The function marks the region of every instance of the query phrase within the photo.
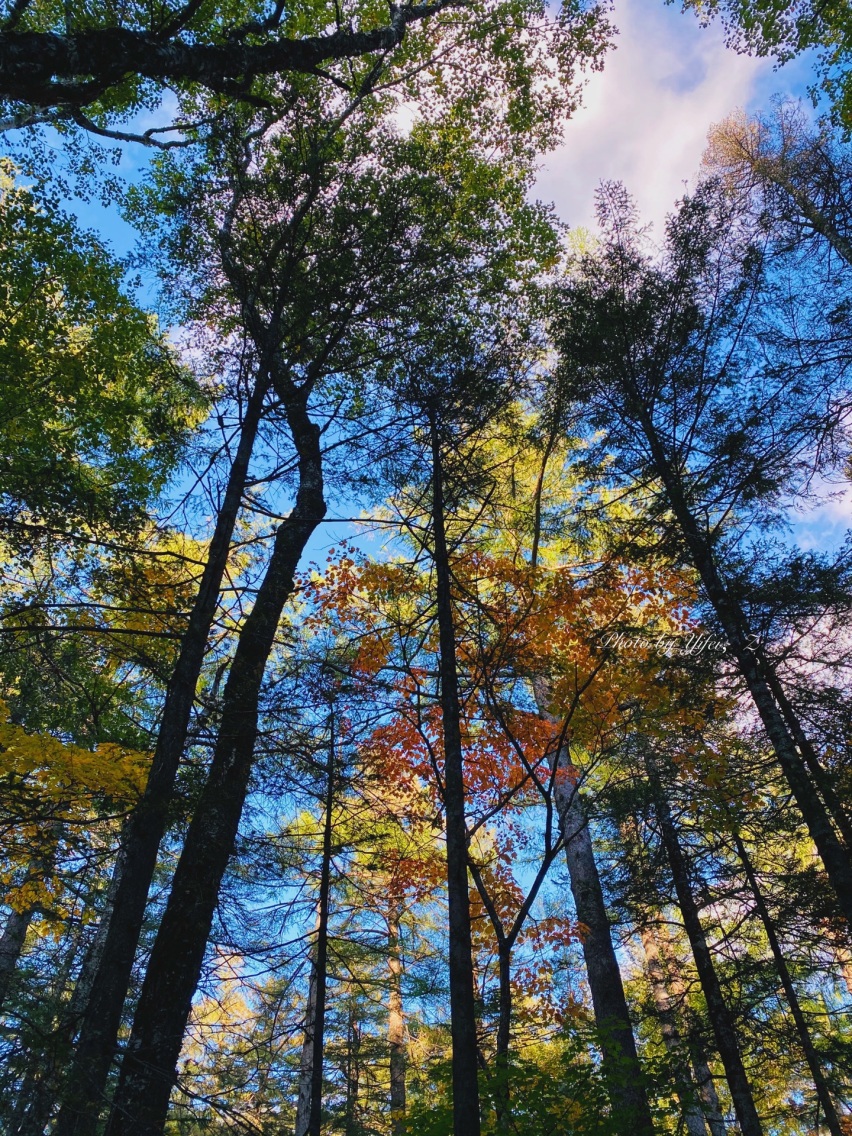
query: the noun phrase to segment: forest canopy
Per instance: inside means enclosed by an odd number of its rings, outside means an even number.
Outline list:
[[[734,109],[710,128],[703,160],[656,235],[637,204],[643,187],[600,179],[594,229],[572,229],[536,188],[540,170],[581,108],[584,86],[619,41],[609,7],[573,0],[558,12],[536,0],[444,0],[418,5],[217,3],[97,5],[8,0],[0,17],[0,256],[0,1128],[12,1136],[485,1136],[848,1136],[852,1129],[852,643],[852,544],[804,538],[800,518],[845,509],[852,461],[852,159],[848,139],[848,20],[843,6],[690,4],[704,21],[720,15],[736,49],[792,59],[816,46],[815,106],[780,97],[757,112]],[[124,257],[80,218],[98,201],[134,235]]]

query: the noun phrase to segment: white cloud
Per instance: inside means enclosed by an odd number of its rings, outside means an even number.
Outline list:
[[[695,16],[650,0],[618,0],[614,19],[621,32],[602,72],[591,77],[582,107],[566,128],[564,144],[546,159],[536,186],[536,196],[555,203],[559,215],[573,226],[594,224],[594,189],[602,179],[623,181],[638,203],[643,218],[654,223],[654,231],[659,237],[663,218],[694,177],[700,162],[709,126],[738,106],[750,106],[759,88],[783,89],[795,74],[773,73],[771,62],[738,55],[725,47],[719,27],[701,28]]]

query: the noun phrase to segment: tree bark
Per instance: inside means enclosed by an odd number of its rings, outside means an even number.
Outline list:
[[[499,1133],[509,1132],[511,1127],[511,1109],[509,1055],[511,1036],[512,1004],[511,973],[511,960],[512,946],[504,936],[498,944],[499,1007],[495,1052],[495,1100]]]
[[[712,1136],[726,1136],[728,1131],[723,1115],[709,1063],[707,1052],[699,1031],[691,1020],[687,1022],[687,1041],[704,1116]],[[659,951],[665,964],[669,988],[677,1004],[687,1011],[687,989],[681,973],[681,966],[676,954],[672,940],[664,924],[658,924],[654,932]]]
[[[332,706],[329,715],[330,740],[324,818],[315,969],[314,973],[315,993],[315,1002],[312,1035],[312,1046],[309,1120],[304,1136],[320,1136],[322,1120],[322,1098],[324,1059],[324,1036],[327,984],[331,852],[333,831],[334,769],[335,750],[334,727],[334,711]]]
[[[350,1006],[347,1033],[346,1095],[344,1136],[358,1136],[359,1132],[358,1118],[360,1083],[360,1048],[361,1042],[360,1027]]]
[[[556,782],[556,803],[562,829],[571,888],[578,921],[588,928],[582,940],[583,953],[601,1048],[604,1073],[613,1113],[630,1133],[653,1134],[654,1127],[611,931],[587,819],[579,788],[565,777]],[[559,754],[564,767],[569,764],[567,754]]]
[[[653,930],[649,925],[639,929],[646,961],[646,969],[665,1048],[678,1063],[676,1089],[681,1106],[684,1125],[688,1136],[707,1136],[704,1118],[697,1104],[684,1059],[686,1055],[684,1043],[679,1029],[673,1000],[669,992],[665,969]]]
[[[294,38],[278,35],[261,42],[246,42],[245,34],[226,43],[210,43],[153,30],[112,27],[82,29],[68,34],[28,30],[0,32],[0,97],[40,108],[56,107],[64,112],[91,104],[130,74],[166,83],[188,83],[231,94],[255,76],[282,74],[289,72],[314,73],[323,62],[358,58],[370,53],[391,51],[403,41],[407,27],[441,10],[449,0],[436,0],[432,3],[400,6],[386,25],[365,30],[344,27],[327,34]]]
[[[477,1044],[468,873],[468,842],[466,825],[460,702],[459,697],[450,569],[445,527],[443,469],[438,433],[433,421],[431,431],[432,453],[432,512],[439,634],[441,700],[444,758],[444,803],[445,807],[449,935],[450,1006],[451,1014],[454,1136],[480,1136]]]
[[[325,514],[319,428],[310,420],[306,407],[307,394],[300,391],[291,395],[284,406],[299,460],[299,485],[295,507],[278,529],[270,561],[253,608],[243,625],[224,693],[221,724],[208,777],[191,822],[173,880],[169,899],[151,954],[106,1131],[113,1136],[160,1136],[164,1125],[177,1062],[214,915],[221,882],[234,846],[252,767],[261,687],[266,664],[285,602],[292,593],[294,574],[306,543]]]
[[[691,947],[719,1052],[725,1071],[737,1118],[744,1136],[762,1136],[763,1131],[740,1053],[734,1021],[725,1001],[690,885],[687,861],[682,850],[654,758],[649,753],[646,762],[661,838],[668,860],[683,921]]]
[[[735,831],[733,837],[737,853],[740,860],[769,944],[777,972],[781,981],[799,1037],[800,1043],[813,1079],[818,1099],[822,1107],[827,1125],[832,1136],[843,1136],[843,1128],[837,1113],[815,1048],[782,950],[772,920],[761,891],[749,856],[739,833]]]
[[[852,850],[844,848],[838,839],[824,805],[811,780],[752,646],[754,640],[741,607],[725,586],[717,568],[710,539],[703,534],[688,504],[679,477],[670,464],[655,426],[638,393],[632,391],[633,402],[648,443],[655,469],[665,488],[667,497],[696,570],[729,643],[732,655],[747,686],[784,775],[818,852],[847,923],[852,931]]]
[[[295,1131],[295,1136],[305,1136],[310,1120],[311,1093],[314,1047],[314,1025],[316,1014],[317,980],[316,947],[314,944],[311,954],[311,962],[308,995],[306,1007],[304,1037],[300,1064]],[[314,935],[318,934],[321,920],[320,911],[318,906]]]
[[[404,1127],[406,1108],[406,1069],[405,1024],[403,1011],[402,982],[403,964],[400,947],[400,928],[401,912],[398,906],[393,909],[388,922],[388,966],[390,975],[388,1013],[388,1041],[390,1053],[390,1100],[392,1136],[401,1136]]]
[[[554,800],[564,843],[570,882],[577,918],[588,930],[582,940],[583,954],[601,1048],[603,1070],[613,1113],[638,1136],[653,1136],[654,1126],[614,945],[584,805],[568,747],[563,743],[554,757]],[[550,712],[550,692],[546,681],[538,677],[532,684],[539,714],[554,727],[561,725],[559,719]]]
[[[24,946],[26,935],[36,910],[36,906],[30,906],[21,911],[11,909],[0,940],[0,1008],[1,1008],[13,984],[15,970]]]
[[[769,661],[761,657],[762,668],[773,695],[803,759],[815,782],[831,816],[835,823],[848,851],[852,849],[852,823],[843,802],[837,793],[830,775],[823,766],[812,743],[805,733],[798,715],[790,702],[774,668]]]
[[[111,910],[86,1006],[80,1006],[79,1036],[57,1120],[55,1136],[94,1136],[104,1103],[106,1083],[113,1060],[121,1018],[160,844],[166,827],[175,780],[185,743],[198,681],[217,604],[268,383],[266,376],[258,378],[247,406],[234,459],[197,594],[167,691],[153,760],[144,795],[125,826],[114,871]]]

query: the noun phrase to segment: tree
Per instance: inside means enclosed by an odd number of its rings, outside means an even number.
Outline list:
[[[93,535],[128,533],[146,523],[146,508],[154,501],[178,463],[190,429],[197,424],[204,411],[205,398],[190,371],[181,363],[152,318],[129,298],[122,288],[122,267],[92,234],[84,232],[57,204],[43,184],[21,185],[18,171],[7,161],[0,163],[0,254],[7,269],[2,285],[3,322],[0,343],[0,443],[4,456],[0,470],[0,520],[4,541],[31,548],[56,529],[68,539],[74,527]]]
[[[811,244],[822,240],[848,268],[852,266],[852,212],[849,205],[852,168],[848,148],[826,124],[810,126],[797,104],[780,103],[770,117],[748,117],[739,111],[711,128],[703,164],[706,175],[720,177],[727,189],[746,198],[755,198],[754,207],[764,225],[772,226],[786,245]]]
[[[297,88],[303,76],[319,77],[355,95],[370,72],[387,83],[416,84],[418,73],[450,50],[465,64],[467,86],[483,95],[498,72],[514,89],[516,108],[525,103],[541,80],[550,88],[549,100],[562,103],[573,85],[572,68],[577,50],[594,64],[600,59],[610,30],[599,7],[578,2],[567,3],[557,22],[549,20],[541,3],[512,0],[481,7],[455,0],[394,6],[384,19],[368,6],[291,8],[249,2],[221,9],[192,2],[153,13],[143,5],[92,12],[83,5],[59,13],[40,0],[7,3],[0,27],[0,97],[8,109],[5,128],[64,121],[119,140],[132,139],[164,148],[183,144],[206,119],[193,105],[198,89],[234,104],[286,106],[289,90]],[[182,111],[175,123],[140,133],[110,125],[161,101],[165,92],[175,93]],[[562,83],[552,83],[542,73],[542,60],[548,56],[556,63]]]
[[[771,56],[783,63],[810,49],[817,52],[817,70],[822,88],[831,101],[832,113],[847,132],[852,124],[852,81],[850,77],[850,62],[852,58],[852,21],[845,5],[827,5],[809,0],[793,5],[776,0],[767,3],[744,0],[688,0],[684,7],[696,10],[704,23],[716,16],[721,18],[729,44],[738,50]]]
[[[640,251],[630,205],[620,187],[604,187],[600,214],[610,233],[599,257],[587,256],[574,282],[567,282],[554,330],[563,354],[563,399],[585,398],[580,414],[608,433],[604,445],[615,453],[617,477],[641,477],[649,491],[649,511],[675,557],[693,565],[738,671],[746,685],[848,922],[852,925],[852,862],[836,831],[847,823],[810,777],[811,751],[769,656],[746,616],[740,583],[726,580],[723,559],[736,562],[738,540],[758,501],[764,512],[786,495],[802,492],[813,470],[828,468],[846,442],[832,408],[841,391],[848,360],[822,345],[820,312],[810,342],[814,347],[804,368],[799,365],[801,340],[791,340],[783,328],[784,303],[772,304],[773,282],[748,229],[737,228],[738,217],[711,184],[685,203],[669,225],[669,258],[659,267],[650,265]],[[788,401],[785,421],[774,411],[768,433],[765,409],[771,403],[776,410],[782,390]],[[765,363],[751,350],[756,341],[770,349]]]

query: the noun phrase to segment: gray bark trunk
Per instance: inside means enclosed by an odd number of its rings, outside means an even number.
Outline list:
[[[652,1136],[654,1127],[611,931],[585,810],[579,787],[568,776],[556,776],[554,797],[565,847],[571,887],[578,920],[588,928],[582,946],[597,1028],[599,1032],[604,1071],[613,1112],[620,1118],[625,1130],[639,1136]],[[556,726],[559,722],[549,711],[549,693],[545,681],[534,682],[536,700],[542,716]],[[567,747],[562,746],[555,760],[565,772],[571,763]]]
[[[0,941],[0,1006],[1,1008],[14,982],[14,976],[18,961],[22,953],[28,929],[36,910],[33,905],[21,911],[12,909],[7,919]]]
[[[300,1064],[295,1131],[295,1136],[306,1136],[310,1119],[311,1094],[314,1046],[314,1027],[316,1015],[317,989],[317,980],[315,952],[312,952],[308,997],[306,1006],[304,1036]],[[319,930],[321,915],[318,909],[315,930],[315,935]]]
[[[646,970],[666,1050],[678,1061],[677,1077],[677,1092],[681,1105],[684,1124],[688,1136],[706,1136],[705,1120],[694,1098],[688,1074],[684,1042],[678,1026],[674,1000],[670,994],[664,965],[652,927],[646,926],[639,931],[646,961]]]
[[[687,1031],[687,1036],[692,1065],[704,1116],[712,1136],[726,1136],[727,1128],[703,1041],[698,1030],[690,1027]],[[670,992],[677,1005],[685,1011],[687,1004],[687,989],[682,976],[681,964],[668,931],[664,924],[658,924],[654,930],[656,942],[665,964]]]

